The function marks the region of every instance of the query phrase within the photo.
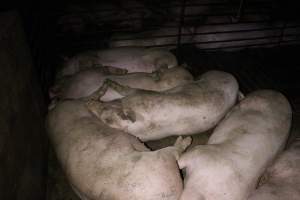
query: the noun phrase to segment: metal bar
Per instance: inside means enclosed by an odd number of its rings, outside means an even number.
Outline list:
[[[295,39],[293,40],[283,40],[282,43],[286,43],[295,42],[300,42],[300,39]]]
[[[280,27],[269,27],[271,28],[267,28],[253,29],[249,29],[239,30],[225,31],[221,31],[209,32],[205,32],[197,33],[197,32],[192,35],[204,35],[217,34],[232,33],[236,33],[251,32],[263,31],[268,30],[276,30],[278,29],[279,31]]]
[[[280,27],[270,27],[266,28],[250,29],[239,30],[225,31],[205,32],[197,33],[198,32],[192,33],[187,34],[185,33],[180,35],[185,36],[202,35],[218,34],[231,33],[251,32],[261,31],[270,30],[279,30],[282,28]],[[128,40],[143,39],[160,38],[178,37],[178,34],[172,34],[168,35],[158,35],[154,36],[140,37],[124,38],[120,39],[111,39],[111,41],[121,41]],[[295,27],[286,27],[289,28],[295,28]],[[298,26],[296,26],[297,29]],[[300,29],[300,24],[299,27]]]
[[[105,30],[99,30],[91,32],[85,33],[82,35],[90,35],[105,32],[132,32],[132,28],[120,28],[116,29],[110,29],[109,31]],[[271,23],[276,21],[274,20],[259,20],[255,21],[244,21],[234,24],[237,25],[253,24],[257,23],[258,24]],[[158,29],[159,28],[177,28],[177,26],[162,26],[164,27],[158,26],[152,26],[147,28],[150,28],[144,31],[153,31]],[[227,23],[212,23],[210,24],[204,24],[202,25],[208,26],[225,25],[230,25]],[[55,35],[59,37],[60,37],[65,34],[62,33],[59,33]],[[300,24],[297,26],[292,27],[290,28],[295,28],[299,26],[300,28]]]
[[[251,32],[255,32],[269,30],[279,30],[282,28],[280,27],[267,27],[269,28],[253,29],[238,30],[228,31],[223,31],[209,32],[195,33],[185,34],[181,34],[181,36],[186,36],[203,35],[218,34],[235,33]],[[131,40],[148,39],[161,38],[165,38],[178,37],[178,34],[172,34],[168,35],[161,35],[142,37],[135,37],[127,38],[129,37],[118,39],[112,39],[109,41],[122,41]],[[299,26],[294,26],[286,27],[286,29],[293,28],[300,28],[300,24]]]
[[[217,34],[231,33],[248,32],[254,32],[268,30],[274,30],[278,29],[278,30],[282,27],[267,27],[269,28],[255,29],[251,29],[239,30],[229,31],[205,32],[201,33],[185,34],[181,34],[181,36],[185,36],[200,35]],[[163,38],[178,37],[178,35],[177,34],[173,34],[171,35],[161,35],[145,37],[137,37],[116,39],[112,39],[109,41],[124,41],[128,40],[143,39],[159,38]],[[286,29],[296,28],[300,28],[300,25],[295,25],[291,26],[286,26]],[[96,33],[93,34],[97,34],[97,31]],[[100,33],[99,31],[98,33]]]
[[[74,14],[74,13],[78,14],[82,14],[86,13],[90,14],[93,12],[114,12],[117,10],[111,9],[104,9],[100,8],[100,9],[89,10],[83,11],[75,11],[77,12],[68,11],[61,9],[62,10],[57,10],[54,12],[52,12],[52,16],[56,16],[68,14]],[[233,2],[226,2],[222,3],[216,2],[214,3],[186,3],[186,7],[194,7],[213,6],[226,6],[239,5],[239,3]],[[248,4],[248,5],[253,6],[265,4],[270,4],[273,2],[271,1],[267,1],[263,2],[259,1],[255,1],[251,2],[251,0]],[[172,8],[181,7],[181,3],[176,4],[171,5],[173,4],[160,5],[161,8]],[[140,9],[142,10],[146,7],[140,6],[130,6],[126,7],[125,5],[124,9],[131,9],[138,10]]]
[[[179,63],[181,63],[181,51],[180,47],[181,49],[181,45],[182,29],[184,24],[185,14],[185,10],[186,0],[182,0],[181,10],[180,14],[180,18],[178,30],[177,43],[177,52],[176,52],[178,60],[179,60]]]
[[[286,28],[287,23],[286,20],[284,20],[283,25],[281,29],[281,32],[280,37],[278,41],[278,46],[280,46],[284,36],[284,32]]]
[[[260,43],[244,45],[235,45],[223,47],[213,48],[198,48],[201,50],[213,50],[213,51],[217,50],[228,49],[248,47],[261,46],[265,46],[272,45],[277,46],[278,42],[266,42],[264,43]],[[144,47],[162,47],[171,46],[176,47],[177,44],[166,44],[162,45],[149,45]],[[67,45],[66,49],[72,47],[73,51],[76,46],[77,46],[78,49],[82,49],[83,48],[83,44],[81,43],[82,44],[72,45]],[[92,43],[91,41],[89,45],[89,43],[86,44],[87,48],[85,49],[90,49],[91,47],[92,46],[97,47],[100,45],[94,45],[93,41]],[[299,42],[300,42],[300,39],[296,40],[283,40],[282,43]],[[183,43],[182,46],[184,46],[193,44],[195,43]]]
[[[239,9],[236,17],[238,21],[239,21],[243,13],[244,9],[244,0],[241,0],[240,3]]]
[[[262,46],[274,45],[277,46],[274,44],[277,44],[277,42],[272,42],[268,43],[263,43],[253,44],[245,45],[229,46],[224,47],[212,48],[200,48],[198,49],[205,50],[220,50],[225,49],[240,48],[247,47]]]
[[[242,21],[234,24],[248,24],[252,23],[256,24],[255,23],[259,24],[268,23],[277,22],[277,20],[261,20],[249,21],[243,20],[245,21]],[[231,23],[211,23],[209,24],[204,24],[202,25],[208,26],[223,25],[228,25]]]
[[[221,13],[217,13],[201,14],[193,14],[185,15],[185,17],[191,18],[195,17],[204,16],[231,16],[235,14],[234,12],[225,12]],[[245,10],[244,14],[269,14],[269,12],[264,11],[254,12],[256,11],[246,12]]]
[[[211,41],[200,42],[184,43],[185,44],[206,44],[221,43],[236,42],[248,41],[255,40],[267,39],[276,38],[280,37],[280,35],[272,35],[272,36],[256,37],[252,38],[248,38],[234,39],[225,40]]]

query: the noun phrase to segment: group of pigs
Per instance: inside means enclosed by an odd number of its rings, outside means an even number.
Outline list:
[[[178,66],[176,57],[168,51],[156,48],[123,47],[82,53],[66,61],[57,76],[56,84],[50,90],[51,103],[47,120],[47,129],[57,156],[73,190],[82,200],[277,200],[300,200],[300,140],[296,140],[282,153],[287,140],[291,124],[292,112],[289,102],[281,93],[270,90],[255,91],[245,96],[241,95],[237,81],[231,74],[220,71],[208,71],[195,80],[184,66]],[[143,142],[163,139],[169,136],[178,136],[174,145],[151,151]],[[191,143],[190,135],[202,133],[214,128],[207,144],[187,149]]]

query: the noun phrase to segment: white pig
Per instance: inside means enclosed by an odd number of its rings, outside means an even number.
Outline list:
[[[202,75],[199,80],[162,92],[142,90],[125,87],[111,81],[106,82],[118,92],[126,96],[112,103],[108,102],[106,103],[100,102],[89,108],[98,116],[101,121],[114,128],[119,129],[134,135],[144,141],[153,140],[162,138],[173,135],[188,135],[206,131],[216,125],[217,123],[235,103],[238,95],[238,84],[236,80],[232,75],[225,72],[217,71],[211,71]]]
[[[182,192],[182,181],[176,160],[179,156],[191,142],[191,138],[188,137],[183,140],[180,136],[174,145],[157,151],[151,151],[142,144],[136,137],[121,131],[110,128],[96,118],[86,107],[86,102],[79,100],[69,100],[58,103],[54,109],[48,114],[47,123],[47,127],[49,135],[58,158],[65,172],[72,187],[75,191],[82,199],[93,200],[177,200]],[[92,100],[89,104],[93,104]]]
[[[79,71],[89,68],[97,66],[110,66],[127,70],[129,72],[152,72],[158,69],[163,66],[170,68],[178,65],[177,60],[175,56],[170,52],[166,50],[159,48],[152,48],[130,47],[121,47],[119,48],[112,48],[104,50],[94,51],[90,51],[83,53],[77,55],[69,59],[63,64],[63,68],[58,72],[57,78],[72,75]]]
[[[249,200],[299,200],[300,196],[300,140],[299,137],[297,141],[296,139],[289,148],[281,154],[272,166],[268,168],[263,177],[265,179],[258,189],[253,192]]]
[[[107,75],[97,68],[94,68],[78,72],[68,80],[67,80],[59,86],[58,93],[58,98],[63,99],[76,99],[89,96],[90,95],[102,86],[103,82],[107,79],[113,80],[122,85],[141,89],[157,91],[163,91],[181,85],[188,83],[193,81],[193,77],[187,70],[182,67],[175,67],[168,69],[164,69],[151,73],[138,72],[121,75]],[[103,101],[110,101],[119,98],[123,97],[118,93],[113,90],[109,89],[101,99]]]
[[[252,93],[247,96],[236,106],[232,110],[220,123],[215,129],[208,141],[207,145],[199,145],[182,155],[178,162],[180,168],[185,170],[184,190],[180,200],[246,200],[252,191],[254,190],[259,178],[270,163],[274,158],[282,149],[288,136],[292,114],[290,105],[286,98],[278,92],[270,90],[260,90]]]

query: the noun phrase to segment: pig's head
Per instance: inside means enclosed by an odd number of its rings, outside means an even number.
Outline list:
[[[147,49],[146,53],[143,57],[144,62],[147,63],[151,63],[154,65],[155,69],[160,69],[158,68],[164,67],[171,68],[177,66],[178,64],[177,58],[172,53],[167,50],[160,48],[149,48],[151,49]]]

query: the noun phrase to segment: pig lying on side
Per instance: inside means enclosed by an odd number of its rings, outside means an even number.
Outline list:
[[[170,68],[178,65],[177,60],[175,56],[170,52],[166,50],[155,48],[129,47],[122,47],[118,48],[112,48],[104,50],[94,51],[90,51],[83,53],[77,55],[66,61],[63,65],[62,70],[58,73],[57,78],[58,79],[62,77],[72,75],[79,71],[96,66],[110,66],[127,70],[129,72],[152,72],[163,66]]]
[[[98,102],[89,105],[89,109],[96,114],[101,121],[112,127],[129,133],[138,137],[143,141],[153,140],[162,138],[173,135],[189,135],[205,131],[215,126],[218,122],[235,103],[238,95],[238,84],[235,78],[231,75],[227,73],[219,71],[211,71],[202,75],[198,81],[192,82],[163,92],[159,92],[135,89],[123,86],[111,81],[106,82],[111,87],[125,97],[108,103]]]
[[[182,155],[178,162],[181,169],[185,169],[186,175],[184,183],[184,190],[180,200],[245,200],[254,189],[259,178],[266,168],[283,147],[288,135],[291,122],[291,108],[289,103],[283,95],[277,92],[269,90],[261,90],[250,94],[236,106],[232,110],[225,118],[215,129],[210,138],[207,145],[199,145]]]
[[[174,145],[157,151],[150,151],[135,137],[107,126],[100,121],[89,112],[84,101],[76,100],[72,101],[65,101],[58,103],[54,109],[49,113],[47,120],[48,131],[58,158],[73,188],[82,199],[105,200],[177,200],[182,192],[182,181],[176,161],[180,155],[191,142],[191,138],[182,139],[180,136]]]
[[[94,68],[83,71],[77,73],[68,80],[59,86],[58,98],[63,99],[76,99],[89,96],[98,89],[99,89],[103,82],[107,79],[113,80],[122,85],[141,89],[157,91],[162,91],[176,87],[176,86],[185,84],[189,82],[193,81],[193,76],[186,70],[182,67],[175,67],[169,69],[161,70],[151,73],[139,72],[121,75],[107,75],[97,68]],[[100,97],[102,101],[109,101],[123,97],[118,93],[114,91],[114,90],[108,89],[104,96]]]
[[[299,200],[300,196],[300,140],[298,137],[298,140],[294,141],[290,147],[285,151],[284,151],[270,168],[268,168],[264,176],[265,181],[258,189],[254,191],[249,200]]]

